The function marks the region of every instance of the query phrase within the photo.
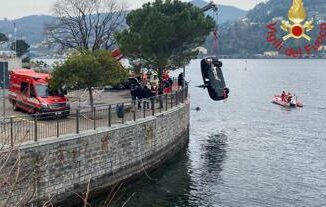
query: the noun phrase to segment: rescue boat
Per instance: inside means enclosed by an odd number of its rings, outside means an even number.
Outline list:
[[[273,99],[272,97],[272,102],[278,105],[285,107],[303,107],[303,103],[300,102],[296,100],[291,100],[290,102],[284,101],[282,100],[281,96],[277,95],[274,95]]]

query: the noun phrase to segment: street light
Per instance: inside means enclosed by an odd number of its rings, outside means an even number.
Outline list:
[[[5,103],[5,97],[6,99],[5,94],[5,80],[6,70],[5,66],[6,64],[4,63],[2,68],[3,72],[2,76],[3,76],[2,80],[2,84],[3,98],[3,123],[5,123],[5,119],[6,115],[5,108],[6,104]]]

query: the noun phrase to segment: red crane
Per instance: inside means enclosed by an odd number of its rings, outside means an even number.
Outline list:
[[[213,32],[213,48],[215,49],[216,57],[218,54],[218,8],[217,4],[216,4],[212,1],[211,0],[208,4],[201,8],[202,11],[205,12],[211,10],[213,10],[215,12],[217,24],[216,23],[216,27]]]

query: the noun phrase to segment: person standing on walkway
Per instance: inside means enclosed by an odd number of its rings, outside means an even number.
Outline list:
[[[145,99],[144,100],[147,106],[147,109],[149,109],[149,100],[152,96],[152,92],[147,86],[146,84],[143,88],[143,94]]]
[[[180,73],[178,77],[178,87],[179,89],[183,87],[184,81],[183,73]]]

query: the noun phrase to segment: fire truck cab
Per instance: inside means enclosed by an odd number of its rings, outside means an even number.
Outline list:
[[[42,73],[38,73],[33,70],[25,69],[18,69],[11,71],[9,77],[9,100],[12,104],[14,110],[19,109],[18,108],[32,114],[55,114],[59,115],[68,116],[70,112],[70,107],[68,98],[66,98],[64,90],[51,90],[48,85],[50,79],[49,74]]]

